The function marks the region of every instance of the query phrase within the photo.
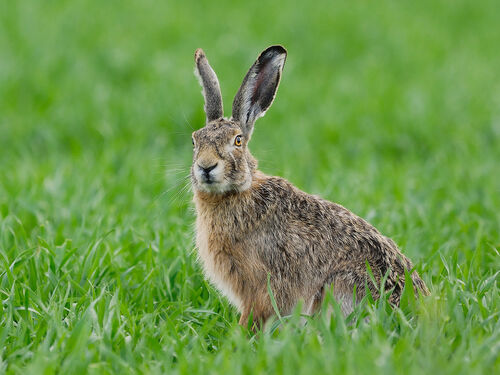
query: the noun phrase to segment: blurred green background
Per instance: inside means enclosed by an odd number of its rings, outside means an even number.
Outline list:
[[[0,372],[14,373],[98,373],[293,373],[427,373],[493,373],[500,370],[499,292],[500,162],[500,8],[497,1],[313,1],[309,2],[159,1],[17,1],[0,2]],[[191,132],[204,124],[202,91],[193,75],[193,50],[202,46],[220,79],[227,116],[242,78],[261,50],[272,44],[283,44],[289,52],[277,98],[265,117],[257,122],[251,146],[263,172],[283,176],[304,190],[343,204],[394,239],[414,262],[433,292],[412,314],[384,309],[383,304],[367,307],[371,319],[347,326],[340,317],[312,319],[305,329],[291,322],[278,330],[251,337],[237,326],[237,314],[204,279],[196,259],[193,240],[193,213],[188,178],[191,156]]]

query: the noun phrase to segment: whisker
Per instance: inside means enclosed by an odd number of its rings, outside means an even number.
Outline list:
[[[192,126],[187,118],[187,117],[183,109],[181,107],[181,111],[186,124],[189,126],[192,131],[195,131],[194,127]]]
[[[186,185],[190,183],[189,178],[190,178],[190,174],[187,175],[182,177],[175,180],[170,188],[166,189],[153,199],[153,203],[155,203],[166,194],[172,193],[171,192],[175,189],[179,189],[179,185],[183,185],[182,189]]]
[[[179,189],[168,201],[168,205],[171,205],[178,202],[180,198],[184,196],[191,188],[191,184],[190,181],[187,181],[184,185],[184,186]]]

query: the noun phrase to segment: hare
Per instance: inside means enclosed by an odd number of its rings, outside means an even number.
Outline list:
[[[373,281],[381,283],[386,276],[385,289],[393,291],[388,300],[394,305],[398,306],[404,285],[405,270],[411,272],[413,267],[409,259],[402,254],[392,240],[384,236],[374,227],[342,206],[303,192],[283,178],[268,176],[257,170],[257,161],[250,153],[248,146],[257,119],[265,114],[275,98],[287,54],[285,47],[274,45],[263,51],[248,71],[233,101],[231,119],[224,118],[222,100],[219,82],[203,51],[199,48],[195,53],[196,73],[202,86],[205,103],[206,126],[192,133],[194,151],[191,176],[196,214],[196,247],[206,276],[229,300],[241,313],[240,324],[246,325],[251,316],[256,326],[262,325],[274,312],[268,290],[268,281],[281,315],[290,313],[300,300],[305,314],[312,314],[320,307],[326,291],[330,287],[344,314],[352,313],[355,303],[364,296],[368,287],[374,298],[379,298],[379,288]],[[412,271],[411,276],[415,291],[427,295],[429,291],[417,272]]]

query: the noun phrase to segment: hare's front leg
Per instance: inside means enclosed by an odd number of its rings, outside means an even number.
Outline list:
[[[251,310],[247,309],[244,309],[240,316],[239,324],[244,327],[247,327],[248,323],[248,320],[251,313]]]
[[[248,325],[248,321],[251,315],[252,319],[252,330],[257,330],[264,325],[264,324],[274,312],[270,300],[268,293],[256,293],[254,295],[243,303],[243,307],[239,322],[239,324],[245,327]]]

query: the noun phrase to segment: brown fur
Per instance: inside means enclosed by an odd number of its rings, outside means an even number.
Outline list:
[[[366,294],[366,286],[377,299],[381,280],[387,274],[385,290],[393,290],[389,301],[398,306],[403,288],[405,269],[411,272],[413,267],[409,259],[402,254],[392,240],[379,233],[373,226],[338,204],[304,193],[282,178],[268,176],[257,170],[257,163],[250,153],[248,147],[254,121],[269,108],[278,86],[286,53],[282,47],[271,47],[264,51],[248,73],[235,101],[239,115],[237,119],[209,119],[205,127],[193,133],[194,154],[191,172],[197,216],[196,222],[198,254],[207,276],[241,312],[240,324],[246,324],[251,313],[256,323],[263,323],[274,313],[267,287],[267,278],[270,274],[270,286],[280,312],[287,315],[302,299],[306,313],[312,313],[318,309],[324,297],[325,289],[333,285],[334,296],[340,302],[345,313],[352,311],[352,295],[355,288],[357,301]],[[417,273],[412,272],[412,281],[416,290],[428,295],[428,289]],[[367,262],[371,269],[377,285],[371,281],[367,271]],[[260,81],[275,79],[262,89]],[[237,146],[236,136],[241,136],[242,146]],[[203,170],[210,167],[209,173]],[[210,113],[217,113],[217,108]]]

